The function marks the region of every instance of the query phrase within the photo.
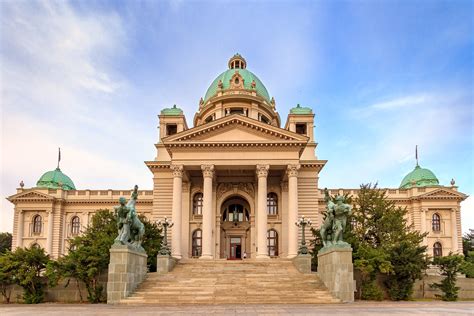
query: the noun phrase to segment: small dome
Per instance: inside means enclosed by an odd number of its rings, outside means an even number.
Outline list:
[[[272,101],[266,88],[257,76],[251,72],[246,69],[247,64],[244,58],[239,54],[235,54],[228,62],[229,69],[219,75],[212,83],[208,89],[206,93],[203,101],[206,102],[217,93],[218,89],[224,90],[229,89],[230,85],[230,81],[236,72],[241,76],[244,81],[244,89],[249,90],[255,90],[257,94],[262,97],[268,102]],[[220,83],[223,85],[219,88]],[[252,84],[254,81],[254,86]]]
[[[406,175],[403,179],[400,185],[400,189],[406,189],[414,187],[438,186],[439,182],[437,178],[432,171],[428,169],[422,168],[418,165],[416,165],[415,169]]]
[[[170,116],[176,116],[181,115],[183,114],[183,110],[179,108],[175,105],[174,104],[172,108],[166,108],[161,111],[161,115]]]
[[[291,109],[290,110],[290,114],[312,114],[312,109],[308,107],[301,107],[300,104],[297,104],[297,106]]]
[[[44,188],[57,189],[61,188],[64,190],[76,190],[75,186],[71,179],[66,175],[58,168],[54,169],[56,170],[49,171],[43,174],[37,182],[36,186],[40,188]]]

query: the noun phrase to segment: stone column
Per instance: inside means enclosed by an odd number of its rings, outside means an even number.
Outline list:
[[[172,249],[172,256],[177,259],[181,259],[181,231],[182,225],[181,221],[182,217],[182,187],[183,165],[171,165],[170,169],[171,168],[173,176],[173,188],[172,211],[172,221],[174,224],[172,228],[172,239],[171,243]]]
[[[451,230],[452,246],[451,248],[453,253],[458,253],[458,244],[457,229],[456,210],[457,209],[452,209],[451,212]]]
[[[24,214],[23,210],[19,210],[18,213],[18,223],[17,234],[16,247],[23,247],[23,243],[24,225]]]
[[[292,258],[296,256],[298,251],[298,230],[296,224],[298,217],[298,185],[297,181],[298,171],[301,165],[297,164],[292,165],[288,165],[287,169],[288,181],[288,221],[288,258]]]
[[[257,236],[258,234],[257,243],[258,249],[256,259],[265,259],[269,258],[267,250],[267,180],[269,165],[256,165],[256,171],[258,179],[258,192],[257,215]]]
[[[48,211],[48,223],[47,242],[47,248],[46,250],[49,255],[52,255],[53,241],[53,210],[49,210],[51,211]]]
[[[202,253],[200,259],[213,259],[212,250],[212,186],[214,174],[214,165],[200,165],[203,172],[203,205],[202,228]]]

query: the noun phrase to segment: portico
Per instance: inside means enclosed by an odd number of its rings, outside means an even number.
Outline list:
[[[268,259],[272,256],[293,258],[297,253],[298,231],[282,220],[285,216],[294,223],[298,215],[298,208],[294,201],[298,201],[297,179],[299,164],[284,165],[256,164],[252,166],[243,166],[237,167],[222,163],[218,165],[212,164],[193,165],[171,164],[173,186],[172,199],[172,219],[175,224],[171,229],[172,255],[176,258],[198,257],[204,259],[226,258],[231,259],[241,259],[245,252],[247,258]],[[191,190],[185,190],[183,186],[190,186]],[[184,235],[190,236],[185,240],[180,237]],[[275,242],[269,246],[269,238]],[[269,247],[273,250],[270,256]],[[186,221],[182,218],[191,219]]]

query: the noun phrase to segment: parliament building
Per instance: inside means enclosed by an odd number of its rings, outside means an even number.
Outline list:
[[[159,117],[159,137],[156,143],[156,156],[144,162],[152,174],[153,190],[140,190],[136,207],[138,212],[153,221],[169,218],[175,224],[169,231],[173,258],[227,259],[252,258],[258,259],[271,257],[291,258],[296,256],[301,233],[295,223],[300,216],[311,219],[314,227],[320,227],[325,206],[323,190],[319,186],[319,174],[327,162],[317,156],[317,140],[313,134],[315,116],[311,108],[298,105],[291,109],[283,123],[277,110],[275,101],[257,76],[247,69],[247,61],[237,53],[228,61],[228,68],[214,80],[201,100],[190,127],[182,110],[175,106],[161,110]],[[40,176],[35,187],[27,188],[22,183],[15,194],[7,198],[14,205],[13,248],[40,245],[55,259],[68,252],[68,240],[84,231],[97,209],[113,209],[120,197],[130,198],[132,184],[125,190],[92,190],[76,188],[73,182],[59,167]],[[440,183],[434,173],[418,165],[402,179],[399,188],[386,188],[387,197],[408,210],[408,222],[421,232],[429,232],[423,241],[432,257],[462,252],[460,204],[467,196],[457,190],[454,181],[449,185]],[[357,194],[357,189],[329,189],[330,194]],[[311,232],[307,231],[307,238],[311,238]]]

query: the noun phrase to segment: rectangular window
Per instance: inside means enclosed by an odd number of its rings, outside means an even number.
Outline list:
[[[308,134],[306,132],[306,124],[296,124],[296,133],[304,135]]]
[[[167,136],[169,136],[177,133],[177,125],[175,124],[167,124],[166,126]]]

